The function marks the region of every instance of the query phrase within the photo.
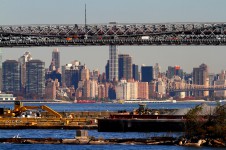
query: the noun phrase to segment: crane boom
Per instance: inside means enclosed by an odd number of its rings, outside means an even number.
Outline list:
[[[56,111],[45,105],[37,106],[23,106],[22,102],[15,101],[14,111],[13,109],[12,113],[18,114],[17,115],[21,114],[21,113],[26,111],[27,110],[37,109],[41,109],[48,112],[53,115],[57,118],[62,118],[62,115]]]

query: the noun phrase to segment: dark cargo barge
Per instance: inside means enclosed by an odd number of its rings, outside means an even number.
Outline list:
[[[164,115],[154,112],[146,107],[146,104],[139,104],[139,108],[129,113],[113,114],[108,118],[106,118],[98,119],[98,131],[101,132],[181,132],[185,131],[185,124],[186,120],[184,115]]]
[[[183,132],[185,129],[185,121],[184,116],[163,115],[112,115],[110,118],[98,119],[98,131],[101,132]]]

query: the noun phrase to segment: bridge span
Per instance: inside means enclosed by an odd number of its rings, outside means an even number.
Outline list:
[[[108,24],[75,24],[67,25],[69,24],[49,25],[10,25],[0,26],[0,47],[21,47],[54,46],[91,46],[98,45],[96,46],[105,45],[226,45],[226,22],[193,23],[167,23],[145,24],[122,24],[113,22]]]
[[[204,91],[213,91],[226,90],[226,86],[224,85],[216,85],[212,86],[198,85],[188,85],[190,86],[180,87],[167,87],[167,92],[176,92],[174,93],[182,92],[186,92],[193,91],[191,92]]]

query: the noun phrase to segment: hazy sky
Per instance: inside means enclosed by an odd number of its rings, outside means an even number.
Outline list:
[[[40,24],[84,24],[84,4],[87,3],[87,23],[106,23],[114,21],[121,23],[155,23],[178,22],[226,22],[226,0],[0,0],[0,25]],[[193,67],[197,67],[202,63],[206,63],[209,67],[210,72],[219,73],[222,69],[226,70],[226,46],[120,46],[119,49],[120,53],[129,53],[133,58],[133,62],[139,65],[143,64],[148,65],[153,65],[158,61],[164,72],[168,66],[180,65],[185,72],[191,72]],[[101,72],[103,71],[109,56],[108,52],[109,48],[108,46],[95,46],[91,47],[59,47],[61,54],[61,66],[74,60],[79,60],[83,65],[84,63],[92,70],[98,68]],[[3,60],[10,59],[18,59],[26,51],[30,51],[32,55],[33,59],[39,59],[46,62],[46,67],[49,66],[51,59],[51,52],[55,47],[39,47],[37,48],[2,48],[3,54]]]

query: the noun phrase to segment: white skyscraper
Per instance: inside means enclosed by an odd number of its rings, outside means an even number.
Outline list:
[[[118,47],[115,45],[110,45],[109,50],[109,80],[111,81],[115,80],[118,81]]]
[[[26,63],[30,61],[31,59],[32,61],[32,57],[30,53],[31,52],[26,52],[23,54],[24,55],[20,57],[19,60],[20,65],[21,69],[21,84],[22,88],[25,88],[26,82]]]
[[[159,74],[161,70],[161,68],[158,63],[156,63],[153,69],[153,79],[158,79]]]
[[[52,55],[52,60],[54,63],[54,65],[56,69],[60,69],[60,53],[58,49],[59,48],[57,48],[53,50]]]

